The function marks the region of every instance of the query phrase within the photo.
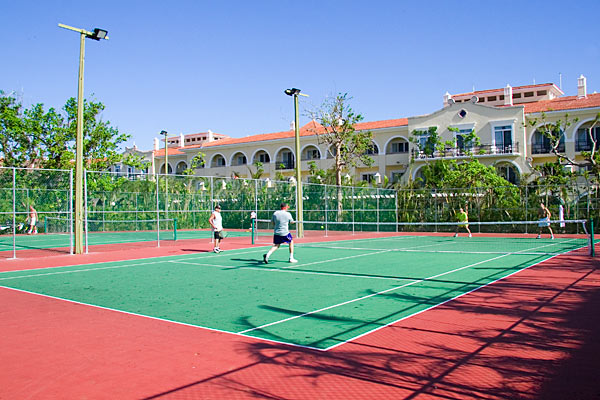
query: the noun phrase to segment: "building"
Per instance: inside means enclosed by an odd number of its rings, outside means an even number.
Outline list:
[[[376,173],[387,176],[392,182],[418,177],[421,169],[429,161],[440,158],[462,160],[473,156],[485,165],[493,165],[509,182],[518,183],[523,175],[533,172],[533,166],[554,160],[549,141],[539,130],[541,126],[529,127],[529,121],[538,121],[544,112],[548,123],[565,118],[567,112],[570,120],[578,119],[563,134],[559,149],[574,160],[582,160],[581,152],[589,150],[591,145],[586,129],[600,111],[600,93],[588,94],[585,76],[578,78],[578,95],[565,97],[561,89],[552,83],[511,87],[457,94],[446,93],[443,97],[443,108],[426,115],[379,121],[358,123],[355,129],[373,132],[373,149],[370,155],[375,161],[372,166],[357,167],[348,172],[357,179],[371,180]],[[180,173],[191,165],[191,160],[200,152],[204,154],[205,164],[193,172],[198,176],[249,177],[255,171],[254,162],[262,163],[264,170],[263,178],[274,178],[277,171],[288,177],[295,173],[295,132],[291,129],[287,131],[254,135],[242,138],[233,138],[223,135],[211,137],[207,134],[182,135],[169,139],[168,160],[170,173]],[[301,150],[301,168],[304,181],[309,174],[309,162],[314,161],[320,169],[328,169],[333,163],[333,156],[317,139],[318,124],[313,121],[300,128]],[[410,140],[412,133],[428,131],[434,126],[444,142],[454,143],[442,151],[426,152]],[[155,147],[154,158],[164,172],[165,152]],[[478,147],[466,142],[465,137],[474,130],[482,142]],[[600,139],[600,127],[596,127],[594,133]],[[418,140],[426,140],[425,134]]]

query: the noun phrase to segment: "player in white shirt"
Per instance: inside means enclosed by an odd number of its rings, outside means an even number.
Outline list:
[[[223,227],[222,224],[221,207],[217,204],[209,219],[209,222],[212,228],[213,235],[214,239],[214,243],[213,252],[217,253],[221,252],[220,243],[223,237],[222,236]]]

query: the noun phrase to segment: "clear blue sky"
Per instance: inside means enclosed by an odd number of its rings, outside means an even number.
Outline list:
[[[369,121],[398,118],[430,113],[442,107],[442,94],[537,83],[558,82],[562,72],[563,91],[568,95],[576,94],[576,79],[581,73],[588,77],[588,92],[600,91],[600,1],[406,1],[262,0],[248,1],[139,1],[117,0],[94,1],[25,0],[0,0],[1,19],[0,30],[0,90],[18,92],[26,106],[39,102],[60,109],[68,98],[77,96],[79,34],[57,27],[58,22],[90,30],[97,26],[109,30],[110,41],[86,40],[85,97],[93,96],[107,106],[102,118],[132,137],[128,144],[135,142],[141,149],[151,149],[153,140],[163,128],[172,134],[204,132],[209,129],[236,137],[287,130],[293,117],[293,102],[282,90],[296,86],[311,97],[303,100],[302,109],[316,107],[329,95],[345,91],[353,97],[351,105]]]

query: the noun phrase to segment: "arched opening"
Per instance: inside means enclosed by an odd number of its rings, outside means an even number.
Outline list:
[[[211,165],[212,168],[217,167],[222,167],[226,166],[226,162],[224,157],[222,155],[218,154],[214,156],[212,160]]]
[[[176,169],[176,174],[180,175],[181,174],[187,169],[187,164],[185,161],[181,161],[177,164]]]
[[[291,169],[295,168],[294,155],[290,149],[284,148],[277,153],[276,160],[276,169]]]
[[[551,153],[552,149],[550,138],[544,135],[538,127],[534,133],[532,137],[532,154],[544,154]],[[559,143],[557,149],[558,152],[565,152],[565,135],[561,130]]]

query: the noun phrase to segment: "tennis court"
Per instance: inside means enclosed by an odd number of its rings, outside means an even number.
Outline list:
[[[281,249],[274,253],[268,265],[261,262],[266,246],[233,250],[219,254],[205,253],[54,268],[5,272],[0,274],[0,284],[6,287],[85,304],[189,325],[316,349],[327,350],[405,318],[431,308],[557,255],[580,249],[587,245],[587,239],[574,237],[536,240],[532,238],[464,237],[400,235],[367,239],[297,244],[296,254],[297,264],[287,264],[287,249]]]

